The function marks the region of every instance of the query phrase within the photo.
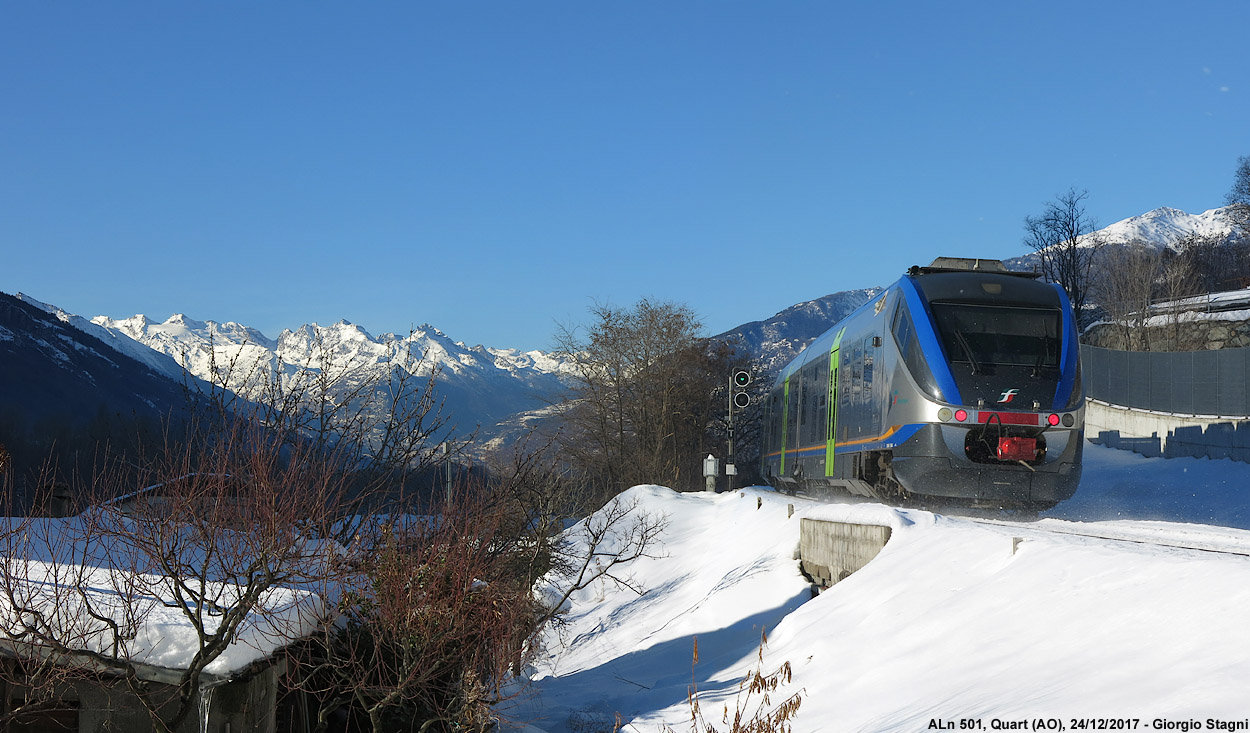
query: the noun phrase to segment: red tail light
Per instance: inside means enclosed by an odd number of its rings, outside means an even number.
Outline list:
[[[1018,460],[1031,461],[1035,459],[1037,450],[1036,439],[1019,437],[1004,437],[998,439],[997,452],[997,459],[1007,461],[1014,461]]]

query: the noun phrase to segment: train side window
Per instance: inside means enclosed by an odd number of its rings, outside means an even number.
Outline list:
[[[800,404],[799,399],[800,377],[797,372],[789,378],[791,382],[787,402],[788,417],[786,421],[786,442],[787,448],[794,448],[798,442],[798,432],[799,412]]]
[[[864,377],[864,357],[862,346],[857,342],[853,350],[852,377],[852,404],[859,404],[863,401]]]
[[[929,367],[925,362],[923,353],[919,345],[916,329],[905,301],[900,298],[894,317],[891,329],[903,361],[920,388],[929,395],[938,399],[943,398]]]
[[[896,308],[891,329],[901,355],[906,359],[911,345],[915,339],[915,335],[905,301],[900,299]]]
[[[816,397],[814,404],[813,436],[812,443],[824,442],[827,435],[828,411],[828,397],[829,365],[823,360],[818,364],[815,374],[813,385]]]
[[[840,414],[846,414],[846,411],[852,403],[852,395],[854,391],[854,382],[852,364],[852,355],[853,349],[849,348],[842,351],[839,379],[841,383],[838,396],[839,402],[838,410]],[[846,440],[849,435],[849,426],[852,420],[841,418],[838,421],[841,435],[836,436],[838,440]]]
[[[852,405],[856,402],[856,398],[858,381],[858,370],[853,347],[845,349],[847,358],[844,365],[846,378],[846,389],[844,390],[843,403],[848,406]]]
[[[872,390],[874,375],[874,367],[876,350],[873,345],[873,336],[865,339],[863,348],[864,358],[863,374],[864,390],[863,399],[866,404],[869,401]]]
[[[803,443],[803,438],[804,432],[802,428],[807,424],[807,404],[808,380],[805,373],[800,372],[798,406],[799,411],[798,432],[799,443]]]
[[[783,414],[781,408],[781,389],[775,389],[771,395],[770,416],[770,449],[775,450],[780,449],[781,443],[781,427]]]

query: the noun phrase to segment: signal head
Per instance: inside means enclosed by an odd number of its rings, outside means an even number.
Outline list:
[[[746,370],[739,370],[734,373],[733,380],[736,387],[744,387],[749,385],[751,381],[751,374]]]

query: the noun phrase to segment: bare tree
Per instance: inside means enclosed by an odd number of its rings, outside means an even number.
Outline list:
[[[1241,238],[1250,238],[1250,156],[1243,156],[1238,159],[1238,166],[1234,174],[1234,179],[1232,187],[1226,197],[1225,203],[1229,208],[1229,216]]]
[[[1041,216],[1026,216],[1024,242],[1039,256],[1043,274],[1050,281],[1060,284],[1065,290],[1078,319],[1083,319],[1091,285],[1091,267],[1098,251],[1104,244],[1097,236],[1095,223],[1087,214],[1084,203],[1089,192],[1071,189],[1045,204]]]
[[[1185,245],[1182,239],[1179,253],[1169,256],[1171,249],[1164,252],[1161,271],[1157,279],[1157,300],[1174,303],[1193,296],[1199,291],[1198,279],[1190,259],[1183,254]],[[1182,350],[1187,348],[1181,326],[1184,311],[1178,307],[1166,308],[1163,316],[1166,322],[1165,336],[1161,345],[1164,350]]]
[[[0,567],[0,594],[10,611],[0,615],[0,633],[25,660],[53,659],[59,668],[106,674],[121,679],[150,715],[154,730],[175,730],[198,708],[206,681],[221,672],[219,659],[240,645],[256,644],[258,656],[269,646],[292,642],[322,612],[326,585],[338,571],[338,557],[322,539],[331,537],[346,475],[336,457],[315,450],[307,443],[293,443],[256,422],[238,421],[205,442],[168,451],[151,470],[160,482],[119,499],[92,503],[81,513],[62,521],[31,520],[6,534],[8,563]],[[167,684],[151,685],[143,670],[155,666],[177,669]],[[107,477],[96,476],[97,488],[106,496],[118,493]],[[159,621],[160,634],[148,624]]]
[[[640,595],[645,591],[636,580],[625,572],[629,563],[642,557],[653,557],[659,537],[667,525],[667,518],[644,511],[638,500],[616,496],[602,508],[562,534],[552,549],[552,568],[541,584],[543,610],[537,620],[540,625],[557,620],[572,595],[600,581],[631,590]]]
[[[1103,251],[1102,260],[1103,267],[1095,283],[1095,295],[1120,336],[1121,348],[1130,351],[1150,349],[1145,329],[1156,287],[1155,282],[1162,268],[1162,262],[1158,253],[1146,246],[1130,244]]]
[[[560,351],[574,367],[572,392],[562,406],[560,444],[570,461],[607,497],[638,483],[661,483],[679,489],[698,488],[701,459],[707,445],[709,427],[720,407],[715,391],[728,376],[729,365],[721,352],[700,335],[701,325],[688,307],[670,302],[654,302],[644,299],[629,309],[601,305],[592,309],[593,321],[584,330],[565,326],[557,336]]]
[[[1179,239],[1175,246],[1187,269],[1191,274],[1191,294],[1201,294],[1245,287],[1250,280],[1250,238],[1228,239],[1223,237],[1192,234]]]
[[[0,549],[5,559],[0,569],[0,640],[6,655],[0,663],[0,680],[10,689],[22,692],[5,703],[0,721],[21,723],[41,714],[74,709],[69,696],[75,684],[119,668],[110,655],[113,639],[135,635],[147,609],[137,602],[135,593],[123,580],[98,571],[88,560],[96,553],[90,541],[98,535],[89,524],[75,526],[73,532],[66,532],[62,521],[8,514],[0,523]]]

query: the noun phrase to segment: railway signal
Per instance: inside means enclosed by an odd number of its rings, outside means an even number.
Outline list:
[[[749,386],[752,380],[750,372],[746,370],[737,370],[733,376],[733,404],[740,409],[743,409],[750,405],[751,399],[750,395],[745,388]]]
[[[734,486],[734,477],[737,473],[734,461],[734,435],[733,416],[735,407],[740,410],[750,405],[751,401],[750,395],[746,388],[750,385],[752,380],[751,373],[744,369],[738,369],[732,374],[730,382],[730,402],[728,408],[728,451],[725,467],[727,479],[727,490],[732,490]]]

